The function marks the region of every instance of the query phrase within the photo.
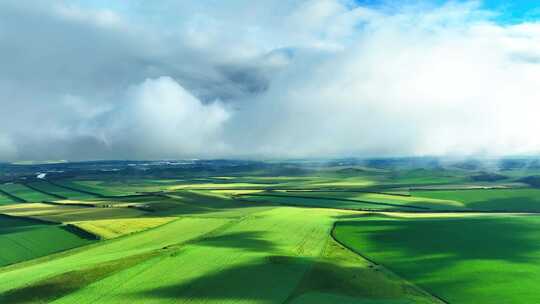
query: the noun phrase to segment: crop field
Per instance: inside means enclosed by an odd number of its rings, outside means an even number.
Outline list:
[[[74,222],[72,224],[103,239],[110,239],[125,235],[134,233],[165,224],[176,219],[173,217],[135,217],[133,218],[109,219]]]
[[[49,201],[58,199],[59,198],[37,191],[33,190],[24,185],[20,184],[16,184],[12,183],[13,184],[6,184],[0,185],[0,190],[4,191],[22,200],[29,202],[38,202],[45,201],[49,200]]]
[[[403,277],[437,295],[450,303],[536,303],[540,301],[540,296],[536,288],[540,282],[540,216],[500,216],[413,218],[399,218],[380,216],[370,216],[339,222],[334,232],[337,240],[390,269]]]
[[[57,252],[88,244],[92,241],[72,233],[57,225],[53,225],[19,218],[0,216],[0,267],[48,255]]]
[[[79,178],[31,179],[20,182],[2,184],[1,189],[12,195],[0,196],[0,303],[279,303],[292,304],[359,303],[364,304],[535,303],[540,301],[540,295],[535,288],[540,277],[540,239],[540,190],[519,181],[525,176],[509,173],[507,178],[480,182],[472,177],[491,178],[489,174],[464,170],[374,168],[362,167],[321,169],[318,164],[314,171],[272,168],[267,171],[250,169],[245,173],[208,170],[211,174],[181,172],[176,176],[161,178],[162,172],[137,177],[112,175],[108,173],[82,172]]]

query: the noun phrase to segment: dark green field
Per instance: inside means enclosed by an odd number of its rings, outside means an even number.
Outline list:
[[[540,294],[536,288],[540,282],[540,216],[490,216],[443,218],[420,218],[404,219],[376,216],[339,221],[333,234],[340,242],[418,285],[452,303],[540,303]]]
[[[68,231],[58,225],[46,224],[24,219],[0,216],[0,267],[48,255],[57,252],[85,245],[93,242]]]
[[[425,191],[412,191],[411,194],[416,197],[423,197],[428,198],[459,201],[464,203],[466,208],[476,210],[482,210],[489,211],[498,210],[532,212],[540,212],[540,189],[522,188],[516,189],[493,189],[471,190],[451,190],[447,191],[443,190]]]

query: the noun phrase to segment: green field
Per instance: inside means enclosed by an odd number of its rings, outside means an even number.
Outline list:
[[[538,303],[540,299],[536,286],[540,283],[540,216],[489,216],[442,218],[395,218],[379,216],[372,216],[340,221],[335,230],[335,236],[340,242],[418,285],[452,303],[488,304],[493,303]]]
[[[46,224],[24,219],[0,216],[0,267],[7,265],[48,255],[57,252],[88,244],[93,242],[89,240],[72,233],[57,225]]]
[[[84,199],[93,198],[96,196],[84,193],[60,187],[50,183],[46,182],[33,182],[28,185],[40,191],[47,193],[52,193],[53,195],[57,195],[65,198],[72,199]]]
[[[522,188],[516,189],[492,189],[470,190],[444,190],[422,191],[412,191],[411,194],[415,197],[419,197],[446,200],[450,200],[462,202],[466,208],[476,210],[484,210],[488,211],[495,210],[518,211],[529,212],[540,211],[540,189]]]
[[[0,185],[0,189],[12,195],[28,202],[34,202],[49,201],[58,199],[58,198],[41,192],[35,191],[21,184],[16,184],[12,183],[10,184],[6,184]]]
[[[101,181],[80,181],[63,180],[54,182],[60,186],[65,186],[74,189],[74,191],[79,190],[85,191],[91,193],[95,193],[101,195],[109,196],[120,195],[133,194],[133,191],[129,190],[130,191],[125,191],[124,189],[116,187],[111,187],[107,188],[105,182]]]

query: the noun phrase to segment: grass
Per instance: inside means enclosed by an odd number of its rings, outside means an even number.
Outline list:
[[[0,189],[8,193],[25,201],[29,202],[33,202],[50,201],[58,199],[57,197],[52,196],[45,194],[41,192],[35,191],[21,184],[17,184],[11,183],[13,184],[6,184],[0,185]]]
[[[72,233],[57,225],[46,224],[24,219],[0,216],[0,266],[4,266],[28,260],[91,243],[92,241]]]
[[[511,211],[536,212],[540,211],[540,189],[523,188],[521,189],[492,189],[470,190],[443,190],[421,191],[412,191],[411,193],[414,197],[458,201],[463,203],[465,207],[469,209],[490,211],[491,210],[504,210]]]
[[[435,218],[395,218],[379,216],[373,216],[346,220],[339,222],[335,230],[335,236],[341,242],[433,293],[452,303],[535,303],[540,301],[540,294],[535,290],[540,281],[540,217],[532,216],[498,216]]]

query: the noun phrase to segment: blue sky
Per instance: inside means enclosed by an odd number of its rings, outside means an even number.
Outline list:
[[[481,8],[491,11],[495,13],[494,20],[502,24],[513,24],[528,21],[535,21],[540,20],[540,1],[520,0],[509,1],[505,0],[461,1],[434,0],[428,1],[417,1],[413,0],[405,1],[379,0],[355,0],[361,5],[379,8],[383,6],[390,7],[399,7],[404,5],[404,3],[421,3],[424,5],[432,5],[436,6],[451,2],[478,2]],[[106,8],[111,9],[125,15],[136,14],[141,14],[150,7],[154,7],[158,5],[169,6],[176,1],[163,0],[149,5],[137,0],[132,1],[129,5],[121,2],[115,2],[98,0],[90,2],[77,0],[75,2],[82,6],[97,8]],[[201,5],[205,2],[212,4],[212,0],[201,1]]]
[[[506,24],[512,24],[527,21],[540,20],[540,1],[522,0],[516,0],[512,1],[502,0],[485,0],[483,1],[478,1],[481,8],[499,13],[494,19],[498,22]],[[441,5],[448,2],[444,0],[422,1],[396,1],[374,0],[357,0],[358,4],[377,7],[383,6],[398,6],[408,2],[411,3],[429,3],[433,5]],[[456,2],[468,2],[466,1],[453,1]]]
[[[505,23],[516,23],[526,21],[540,20],[540,4],[538,1],[524,0],[505,1],[503,0],[485,0],[483,6],[488,9],[495,10],[501,13],[501,14],[498,20]]]

